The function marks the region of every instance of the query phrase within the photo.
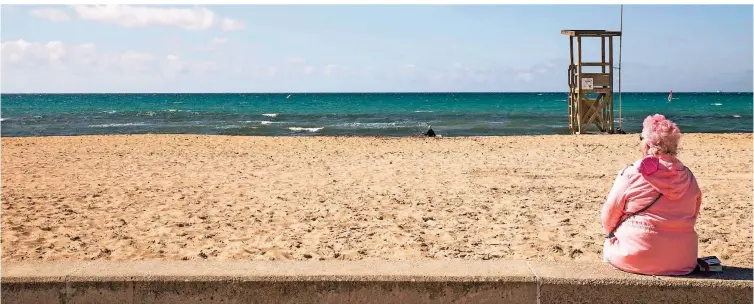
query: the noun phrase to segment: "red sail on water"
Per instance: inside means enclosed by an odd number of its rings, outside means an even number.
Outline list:
[[[671,90],[669,94],[667,99],[669,103],[670,101],[671,103],[673,93],[672,90]]]

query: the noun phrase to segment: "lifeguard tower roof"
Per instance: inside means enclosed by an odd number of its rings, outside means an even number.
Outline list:
[[[568,36],[575,37],[606,37],[621,36],[621,31],[596,30],[574,30],[568,29],[570,30],[561,30],[561,34]]]

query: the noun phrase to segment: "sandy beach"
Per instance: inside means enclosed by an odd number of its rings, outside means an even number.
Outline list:
[[[638,135],[438,138],[292,137],[256,137],[156,135],[2,138],[2,261],[52,260],[237,259],[257,260],[404,259],[508,259],[600,261],[603,237],[599,221],[599,210],[619,169],[638,158]],[[698,226],[700,255],[718,255],[725,264],[752,267],[752,134],[688,134],[682,138],[681,160],[694,171],[704,194]]]

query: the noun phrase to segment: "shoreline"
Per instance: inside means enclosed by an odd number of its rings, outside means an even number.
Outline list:
[[[45,260],[340,260],[405,259],[476,260],[499,259],[600,261],[602,241],[598,212],[619,169],[638,158],[636,134],[609,136],[555,135],[444,137],[439,140],[414,140],[410,137],[320,136],[253,136],[168,134],[2,137],[2,212],[3,262]],[[680,159],[693,170],[705,195],[697,227],[700,255],[718,255],[726,266],[752,266],[752,133],[687,133],[681,139]]]
[[[531,137],[568,137],[591,136],[623,136],[640,134],[642,132],[633,132],[624,134],[590,133],[592,132],[577,135],[571,134],[529,134],[519,135],[515,134],[505,135],[473,135],[447,136],[443,135],[438,137],[432,138],[421,135],[408,135],[400,136],[378,135],[322,135],[302,133],[306,135],[299,134],[285,135],[255,135],[233,134],[212,134],[190,133],[161,133],[105,134],[84,134],[62,135],[22,136],[10,136],[2,135],[1,138],[18,139],[47,138],[95,137],[115,137],[148,136],[185,136],[208,137],[237,137],[260,138],[299,138],[303,137],[320,138],[367,138],[384,139],[415,138],[439,139],[450,138],[461,139],[522,137],[526,138]],[[724,135],[745,136],[754,134],[746,132],[683,132],[681,136],[690,135]]]

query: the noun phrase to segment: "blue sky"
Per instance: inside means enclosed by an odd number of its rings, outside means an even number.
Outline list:
[[[2,92],[368,92],[489,91],[500,92],[567,91],[568,38],[560,34],[561,29],[619,29],[619,5],[488,5],[484,6],[330,5],[286,6],[282,5],[154,6],[3,6],[0,37],[2,41]],[[623,91],[752,91],[752,42],[752,5],[625,5],[624,10]],[[585,59],[598,59],[599,41],[585,41]],[[617,38],[614,42],[616,63],[618,58]]]

